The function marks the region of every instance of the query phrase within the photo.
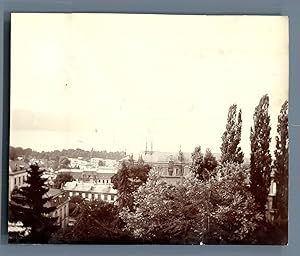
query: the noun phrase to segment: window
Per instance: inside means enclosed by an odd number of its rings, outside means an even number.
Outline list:
[[[107,194],[104,194],[104,200],[107,201]]]
[[[114,195],[111,195],[111,200],[114,201]]]
[[[16,186],[17,182],[17,178],[14,178],[14,183]]]
[[[19,185],[21,185],[21,176],[19,176],[18,180],[19,178]]]

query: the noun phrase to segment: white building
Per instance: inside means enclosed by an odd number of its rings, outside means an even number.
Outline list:
[[[26,180],[27,180],[27,175],[28,175],[26,171],[29,167],[29,165],[25,162],[20,160],[14,161],[10,160],[9,163],[9,198],[10,198],[12,190],[15,188],[18,188],[24,185]]]
[[[63,190],[66,191],[70,198],[71,197],[76,196],[80,196],[85,199],[90,200],[101,200],[112,203],[112,202],[116,201],[117,197],[117,191],[109,184],[96,184],[85,182],[78,182],[74,181],[72,182],[68,182],[64,185]]]

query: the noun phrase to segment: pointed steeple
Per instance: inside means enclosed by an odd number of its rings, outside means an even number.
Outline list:
[[[151,151],[150,153],[152,156],[153,152],[153,144],[151,140]]]
[[[179,162],[184,162],[184,156],[182,151],[181,150],[181,144],[180,147],[178,157]]]
[[[145,155],[149,154],[148,153],[148,148],[147,139],[146,137],[146,142]]]
[[[181,144],[180,147],[178,156],[178,160],[180,163],[180,170],[179,175],[182,176],[183,176],[184,172],[184,165],[183,167],[184,163],[184,156],[182,151],[181,150]]]

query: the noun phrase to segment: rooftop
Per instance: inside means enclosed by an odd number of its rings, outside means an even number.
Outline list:
[[[21,160],[14,160],[16,161],[10,160],[9,163],[9,167],[10,167],[9,169],[10,173],[20,172],[23,171],[23,172],[27,170],[29,168],[29,164]]]
[[[55,197],[63,193],[63,191],[59,189],[51,188],[50,188],[46,195],[49,197]]]
[[[71,191],[91,192],[106,193],[111,193],[115,194],[118,192],[109,185],[98,184],[88,183],[78,183],[75,181],[72,182],[67,182],[64,186],[64,190]]]
[[[147,152],[147,154],[143,151],[136,155],[133,155],[133,159],[136,161],[138,160],[140,155],[141,155],[145,163],[168,162],[171,160],[177,162],[179,157],[179,152],[161,152],[159,151]],[[191,153],[185,152],[183,152],[184,162],[189,162],[191,159]],[[127,161],[130,159],[130,155],[128,155],[120,160],[119,162],[126,161]]]

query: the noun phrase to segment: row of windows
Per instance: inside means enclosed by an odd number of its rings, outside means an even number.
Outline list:
[[[67,204],[64,205],[64,206],[54,212],[54,217],[58,217],[58,223],[66,217],[68,216],[67,208]]]
[[[97,179],[95,176],[94,180],[99,183],[106,184],[107,184],[111,183],[110,179]],[[92,178],[88,177],[84,177],[81,179],[85,180],[89,180]]]
[[[22,176],[16,177],[14,179],[14,185],[17,186],[21,186],[24,182],[25,184],[26,179],[26,175]]]
[[[112,201],[116,200],[116,195],[110,194],[104,194],[88,193],[73,192],[69,192],[69,196],[82,196],[84,198],[93,199],[98,200],[96,199],[101,199],[105,201]]]
[[[183,176],[184,174],[184,169],[182,168],[183,169],[177,168],[172,168],[157,166],[159,167],[154,168],[158,170],[162,175],[175,176]]]

